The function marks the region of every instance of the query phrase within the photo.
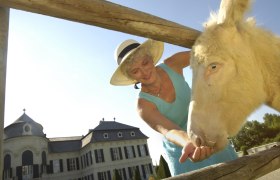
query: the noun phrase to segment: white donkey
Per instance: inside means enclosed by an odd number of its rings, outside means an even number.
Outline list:
[[[280,39],[271,33],[263,29],[256,27],[253,18],[244,20],[244,15],[246,11],[250,6],[250,0],[222,0],[218,15],[212,15],[209,20],[205,25],[205,30],[196,41],[192,49],[191,67],[193,73],[192,98],[189,110],[188,127],[188,132],[191,139],[197,146],[204,145],[213,146],[216,151],[220,150],[228,143],[227,138],[236,134],[244,123],[247,117],[257,108],[262,104],[266,104],[280,112]]]

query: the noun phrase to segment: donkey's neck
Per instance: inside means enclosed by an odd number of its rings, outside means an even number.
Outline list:
[[[280,38],[274,35],[273,34],[262,29],[257,29],[253,37],[258,38],[254,40],[251,40],[255,42],[253,42],[252,46],[254,46],[256,58],[260,66],[260,71],[263,75],[264,83],[264,87],[263,87],[267,95],[266,104],[271,107],[279,111],[280,113]],[[257,73],[259,72],[254,72]]]

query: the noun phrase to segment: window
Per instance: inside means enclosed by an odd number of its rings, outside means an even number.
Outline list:
[[[104,133],[103,136],[106,140],[109,136],[108,133]]]
[[[87,152],[86,154],[82,155],[82,164],[83,168],[85,168],[91,165],[92,165],[93,161],[92,160],[92,156],[91,151]]]
[[[22,155],[22,164],[23,166],[28,165],[33,165],[33,155],[32,151],[28,150],[27,150],[23,152]]]
[[[31,130],[31,126],[29,124],[25,124],[23,127],[23,135],[31,135],[32,134]]]
[[[67,170],[69,171],[73,171],[77,169],[76,164],[76,158],[71,158],[67,159]]]
[[[95,150],[94,150],[96,162],[97,163],[105,162],[104,158],[103,149],[97,149]]]
[[[24,132],[29,132],[30,130],[30,126],[26,125],[24,129],[26,131]]]
[[[133,131],[131,131],[130,134],[131,136],[135,136],[135,132]]]
[[[42,165],[41,169],[42,173],[46,173],[47,171],[47,161],[46,152],[44,151],[41,153]]]
[[[90,150],[87,154],[88,156],[90,165],[94,164],[93,163],[92,156],[92,154]]]
[[[3,173],[4,179],[8,179],[12,177],[12,173],[11,162],[11,155],[7,154],[6,156],[5,154],[4,161],[4,169]]]
[[[103,172],[98,172],[98,180],[110,180],[111,179],[111,175],[110,171],[105,171]]]
[[[134,146],[127,146],[125,147],[124,147],[126,160],[127,159],[135,158],[136,157],[135,153]]]
[[[120,176],[122,180],[126,180],[127,179],[126,174],[125,168],[121,168],[123,169],[115,169],[118,173]],[[114,173],[115,173],[115,172],[114,171]]]
[[[53,169],[53,173],[56,173],[63,172],[63,163],[62,159],[55,159],[57,160],[52,160]]]
[[[118,160],[122,160],[122,155],[121,148],[119,147],[115,147],[117,148],[110,148],[112,161]]]
[[[143,173],[144,178],[149,177],[152,173],[153,175],[152,166],[151,164],[144,164],[146,165],[141,165],[142,171],[142,175]]]
[[[129,177],[129,178],[133,178],[137,170],[140,174],[139,167],[138,166],[134,166],[132,167],[128,167]]]
[[[118,132],[118,137],[123,137],[122,132]]]
[[[23,179],[32,179],[33,177],[33,166],[31,165],[25,165],[27,166],[22,166],[22,173]]]
[[[137,145],[137,146],[139,157],[148,156],[149,156],[148,148],[146,144],[142,144],[144,145]]]

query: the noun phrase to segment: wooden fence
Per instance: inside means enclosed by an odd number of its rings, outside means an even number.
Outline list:
[[[249,180],[258,178],[264,175],[280,168],[280,146],[276,146],[278,147],[273,147],[269,149],[255,154],[244,156],[232,161],[225,163],[221,163],[216,165],[208,166],[208,167],[193,171],[189,173],[182,174],[175,177],[170,178],[166,178],[166,180],[212,180],[216,179],[225,180],[234,180],[232,179],[241,180]]]
[[[200,32],[196,30],[167,20],[145,13],[129,8],[118,5],[110,2],[97,0],[10,0],[0,0],[0,163],[0,177],[2,177],[3,161],[2,147],[4,122],[6,71],[8,36],[9,12],[9,8],[17,9],[64,19],[87,24],[97,26],[108,29],[149,38],[189,48],[193,45],[195,39],[199,36]],[[241,178],[249,179],[261,176],[280,167],[280,147],[254,155],[243,157],[235,161],[205,168],[188,174],[184,174],[170,179],[215,179],[220,178],[224,179]]]

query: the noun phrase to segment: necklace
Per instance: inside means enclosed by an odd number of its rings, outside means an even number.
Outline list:
[[[157,97],[160,97],[162,88],[161,80],[159,80],[159,87],[150,87],[150,85],[142,85],[142,89],[144,86],[145,90],[142,90],[145,92]],[[158,89],[158,90],[155,89],[159,88]]]
[[[155,91],[153,90],[154,91],[148,90],[148,94],[149,93],[157,97],[160,97],[162,86],[160,81],[159,86],[159,87],[158,91]]]
[[[161,91],[161,84],[160,82],[159,92],[158,90],[157,97],[161,96],[160,95]]]

